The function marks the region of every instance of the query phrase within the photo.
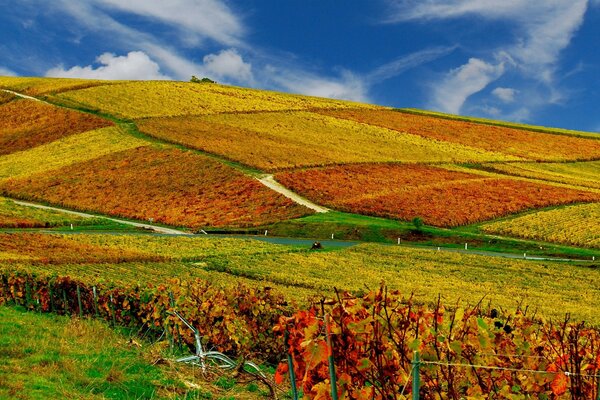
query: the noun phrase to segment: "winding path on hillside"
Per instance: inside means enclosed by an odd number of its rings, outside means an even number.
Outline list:
[[[62,208],[47,206],[35,203],[28,202],[12,199],[13,202],[19,205],[35,208],[56,211],[81,217],[86,218],[96,218],[105,219],[122,224],[150,230],[163,234],[176,235],[185,235],[189,233],[177,229],[169,228],[147,223],[143,223],[113,218],[100,215],[96,215],[75,211],[69,210]]]
[[[318,205],[306,199],[294,192],[285,187],[278,182],[274,179],[273,175],[263,175],[265,176],[258,177],[257,180],[267,187],[279,193],[295,202],[299,204],[315,211],[318,213],[325,213],[330,211],[329,209]]]

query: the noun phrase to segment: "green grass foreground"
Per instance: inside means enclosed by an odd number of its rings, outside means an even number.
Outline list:
[[[203,377],[198,370],[176,365],[162,358],[167,352],[161,343],[153,345],[140,339],[112,329],[101,321],[29,312],[21,307],[0,306],[0,400],[33,399],[209,399],[219,400],[240,399],[261,399],[266,395],[265,389],[255,383],[243,384],[227,375],[210,374]]]

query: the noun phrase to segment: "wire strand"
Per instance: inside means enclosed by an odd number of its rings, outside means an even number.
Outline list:
[[[444,366],[467,367],[481,369],[497,370],[501,370],[515,372],[523,372],[543,374],[557,374],[562,373],[566,376],[576,376],[592,378],[599,378],[600,374],[587,374],[573,373],[566,371],[562,372],[544,371],[528,369],[523,369],[506,367],[490,366],[473,364],[451,363],[445,363],[433,361],[420,361],[421,364],[435,365]]]

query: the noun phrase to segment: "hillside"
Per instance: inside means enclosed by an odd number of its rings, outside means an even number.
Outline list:
[[[396,110],[378,106],[205,83],[112,81],[0,77],[0,191],[4,196],[33,200],[69,208],[196,229],[264,227],[308,215],[314,212],[263,186],[255,178],[265,173],[275,173],[276,180],[314,202],[336,210],[408,221],[418,217],[430,226],[451,227],[480,223],[549,207],[599,202],[600,135],[457,117],[411,110]],[[544,240],[573,243],[550,233],[535,237]],[[504,229],[504,234],[527,237],[531,234]],[[585,243],[596,247],[595,232]],[[37,97],[40,101],[20,97],[14,93]]]
[[[0,77],[0,317],[0,350],[7,362],[0,369],[0,396],[45,397],[64,391],[79,397],[200,398],[291,398],[283,364],[273,367],[289,353],[307,398],[325,398],[329,382],[324,321],[331,321],[339,387],[366,393],[394,381],[393,397],[408,380],[414,350],[422,352],[422,383],[442,393],[452,381],[462,392],[506,398],[563,398],[576,392],[589,399],[597,395],[600,341],[598,316],[600,240],[600,135],[470,118],[204,83],[116,81]],[[206,349],[217,350],[237,359],[261,362],[266,376],[247,375],[240,367],[226,374],[210,362],[208,371],[174,361],[196,351],[193,333],[173,312],[181,312],[198,330]],[[23,341],[41,339],[46,343],[33,349]],[[80,318],[64,319],[42,313],[73,315]],[[97,347],[97,334],[107,339]]]

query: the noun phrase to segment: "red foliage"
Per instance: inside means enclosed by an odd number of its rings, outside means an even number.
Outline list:
[[[155,221],[176,226],[202,227],[211,226],[257,226],[310,214],[310,210],[298,205],[285,197],[267,188],[257,181],[232,168],[210,158],[190,151],[142,147],[116,153],[42,174],[26,178],[8,180],[1,185],[3,192],[15,197],[40,200],[77,209],[94,211],[117,216],[146,220],[151,218]]]
[[[418,216],[428,224],[438,226],[457,226],[496,218],[529,209],[569,203],[598,201],[600,194],[596,193],[564,188],[507,178],[502,179],[446,170],[441,168],[423,165],[369,164],[331,167],[280,173],[275,178],[286,186],[316,202],[342,211],[400,219],[409,221]]]
[[[0,106],[0,155],[12,153],[45,144],[70,135],[113,125],[110,121],[88,114],[54,106],[31,100],[18,100]]]
[[[323,317],[331,316],[332,332],[331,337],[340,397],[350,399],[396,399],[403,390],[406,396],[411,392],[411,375],[414,350],[420,352],[421,399],[444,399],[483,398],[505,399],[524,398],[568,398],[580,400],[596,398],[599,368],[594,362],[600,355],[600,332],[581,323],[570,323],[568,319],[558,324],[543,323],[528,317],[520,309],[512,316],[504,316],[478,306],[464,309],[445,310],[439,301],[435,308],[414,305],[410,299],[402,299],[398,293],[390,293],[384,287],[359,299],[347,295],[330,302],[328,306],[314,306],[308,311],[300,311],[288,318],[282,317],[276,331],[289,331],[288,349],[293,359],[295,372],[305,394],[312,399],[330,399],[330,385]],[[283,374],[287,367],[281,365],[279,374]]]

